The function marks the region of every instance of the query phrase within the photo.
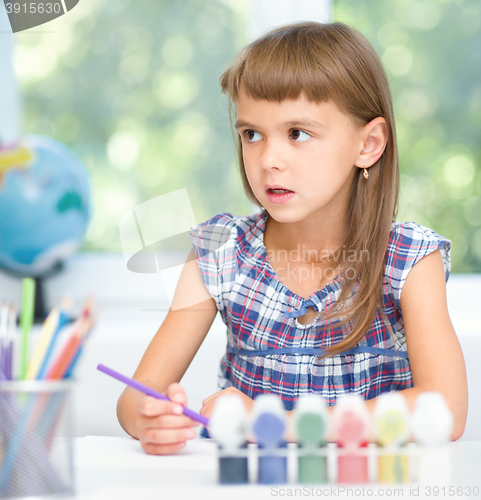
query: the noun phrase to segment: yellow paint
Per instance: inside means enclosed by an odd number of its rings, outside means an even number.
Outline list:
[[[405,483],[409,481],[409,465],[408,456],[397,454],[390,455],[383,455],[378,457],[378,482],[383,483]]]
[[[385,412],[382,417],[377,419],[376,423],[378,428],[378,443],[382,446],[389,446],[396,442],[400,436],[403,436],[406,431],[407,422],[404,416],[396,410]]]

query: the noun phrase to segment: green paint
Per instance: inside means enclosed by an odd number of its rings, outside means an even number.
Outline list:
[[[327,460],[325,456],[320,456],[319,451],[321,451],[320,446],[325,444],[326,423],[322,415],[315,413],[306,412],[298,416],[296,422],[296,432],[300,449],[298,467],[298,482],[304,484],[317,484],[327,482]]]
[[[314,446],[319,445],[324,442],[325,429],[326,425],[322,416],[314,413],[306,413],[299,416],[296,425],[296,433],[299,441],[304,445],[312,445]]]
[[[299,463],[298,482],[301,484],[312,484],[327,483],[327,458],[323,456],[307,455],[299,457]]]

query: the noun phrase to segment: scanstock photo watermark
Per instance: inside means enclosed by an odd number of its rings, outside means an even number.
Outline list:
[[[319,487],[310,486],[298,487],[284,487],[274,486],[270,488],[270,496],[275,497],[319,497],[342,498],[368,498],[373,497],[418,498],[445,498],[452,497],[457,498],[468,497],[480,497],[480,486],[441,486],[421,485],[413,486],[407,485],[401,488],[393,487],[378,488],[380,487],[359,487],[341,486]]]
[[[47,23],[65,14],[73,9],[81,0],[55,0],[35,1],[25,0],[21,1],[3,0],[10,24],[13,33],[24,31]]]

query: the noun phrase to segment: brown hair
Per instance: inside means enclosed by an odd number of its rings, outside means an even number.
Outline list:
[[[372,325],[378,308],[389,326],[382,301],[382,291],[385,260],[392,222],[397,212],[399,185],[398,158],[392,102],[388,81],[378,56],[368,41],[356,30],[342,23],[323,24],[312,22],[305,22],[277,28],[246,46],[236,57],[220,79],[222,91],[229,96],[231,115],[240,87],[251,98],[278,102],[288,99],[297,99],[303,91],[308,99],[317,103],[332,100],[340,110],[348,114],[361,126],[378,117],[383,117],[387,122],[388,140],[385,150],[377,162],[370,167],[368,181],[362,177],[363,170],[359,168],[352,185],[344,243],[345,250],[362,256],[367,249],[369,258],[350,262],[351,276],[347,276],[338,299],[325,314],[324,326],[342,311],[343,320],[336,326],[347,324],[351,331],[341,342],[327,347],[329,356],[349,349],[358,343]],[[261,207],[248,182],[243,163],[241,139],[237,136],[237,148],[243,185],[249,200]]]

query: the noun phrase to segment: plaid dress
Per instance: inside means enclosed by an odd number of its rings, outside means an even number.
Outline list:
[[[395,342],[379,311],[366,335],[354,348],[335,356],[319,359],[324,348],[338,342],[348,334],[349,325],[338,326],[332,320],[323,332],[319,327],[323,324],[322,315],[318,315],[311,323],[304,325],[297,320],[311,305],[317,312],[329,308],[339,296],[343,281],[342,274],[306,299],[299,296],[282,284],[267,259],[263,236],[268,215],[265,210],[248,216],[234,216],[229,213],[217,214],[205,222],[190,228],[190,236],[204,283],[215,302],[227,329],[227,350],[220,363],[218,382],[221,389],[233,386],[252,398],[262,393],[273,393],[281,397],[287,410],[292,410],[299,395],[306,393],[318,393],[332,406],[340,394],[351,392],[358,393],[365,399],[371,399],[382,393],[412,387],[412,379],[401,312],[400,299],[403,284],[410,270],[421,258],[438,249],[442,254],[447,281],[450,271],[450,241],[427,228],[412,222],[393,222],[391,230],[383,282],[383,299],[388,320],[394,333]]]

